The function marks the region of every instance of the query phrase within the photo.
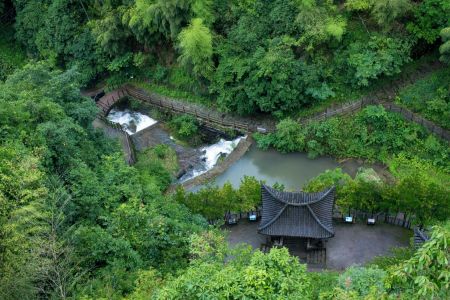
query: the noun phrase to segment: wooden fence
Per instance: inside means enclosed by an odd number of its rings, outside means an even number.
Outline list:
[[[255,130],[256,126],[248,122],[244,122],[220,113],[208,111],[204,111],[194,106],[188,105],[154,93],[149,93],[140,89],[130,85],[126,85],[124,88],[127,94],[132,97],[164,110],[168,110],[173,113],[182,114],[188,114],[193,116],[202,122],[208,125],[225,127],[238,130],[245,132],[249,132]]]
[[[393,103],[383,103],[382,105],[387,109],[391,111],[396,112],[402,115],[406,119],[421,125],[428,129],[431,132],[443,139],[450,141],[450,132],[432,122],[409,110],[403,107],[397,105]]]
[[[349,114],[356,112],[369,105],[378,104],[376,98],[372,97],[367,97],[360,100],[353,102],[349,102],[340,104],[334,107],[328,108],[324,111],[307,118],[297,120],[302,124],[306,124],[315,121],[319,121],[327,119],[335,116]]]
[[[324,120],[339,115],[351,114],[360,110],[369,105],[382,105],[387,110],[401,114],[405,119],[423,126],[431,132],[444,140],[450,141],[450,132],[432,122],[409,110],[403,107],[390,102],[386,102],[382,100],[384,98],[373,96],[369,96],[355,102],[344,103],[332,108],[328,108],[324,111],[306,119],[300,119],[299,123],[306,124],[310,122]]]
[[[263,127],[263,131],[269,133],[275,131],[275,126],[271,125],[261,126],[250,120],[244,120],[214,111],[202,108],[192,104],[180,102],[164,96],[155,93],[151,93],[131,85],[127,84],[106,94],[97,101],[97,105],[102,109],[104,115],[106,115],[114,104],[124,97],[130,96],[144,102],[163,110],[178,114],[188,114],[193,116],[204,124],[213,127],[220,127],[229,128],[245,132],[254,132],[258,130],[258,127]],[[383,105],[387,110],[401,114],[407,120],[420,124],[436,135],[445,140],[450,141],[450,132],[428,120],[416,114],[405,108],[391,102],[399,88],[407,83],[414,82],[415,79],[407,76],[406,79],[393,81],[391,90],[382,89],[378,92],[365,97],[357,101],[344,103],[329,108],[310,117],[298,120],[299,123],[306,124],[311,122],[324,120],[335,116],[355,113],[360,110],[369,105]]]

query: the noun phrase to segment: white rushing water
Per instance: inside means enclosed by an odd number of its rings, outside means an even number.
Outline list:
[[[239,137],[233,140],[228,140],[220,139],[217,143],[203,147],[199,150],[203,153],[201,157],[202,164],[194,167],[194,169],[184,175],[179,181],[183,182],[187,180],[198,176],[205,173],[216,165],[218,161],[221,156],[228,156],[234,149],[238,144],[240,140],[247,137]]]
[[[120,124],[127,133],[131,135],[144,129],[158,122],[157,121],[142,113],[134,111],[127,109],[122,110],[112,109],[106,118],[112,122]]]

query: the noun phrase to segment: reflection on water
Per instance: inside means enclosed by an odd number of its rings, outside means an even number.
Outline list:
[[[309,159],[305,153],[298,153],[282,154],[274,150],[262,151],[253,145],[247,153],[238,161],[231,166],[223,173],[216,178],[215,184],[222,186],[226,181],[230,181],[234,187],[238,187],[241,179],[245,175],[254,176],[260,180],[265,180],[267,184],[272,185],[277,182],[285,185],[286,190],[298,190],[309,180],[328,169],[334,169],[340,165],[331,158],[326,157],[314,159]],[[198,191],[199,187],[193,189]]]
[[[158,122],[157,121],[144,114],[140,113],[141,112],[132,111],[128,109],[121,109],[121,110],[114,108],[108,113],[107,119],[112,122],[120,124],[127,133],[131,135],[148,127]]]

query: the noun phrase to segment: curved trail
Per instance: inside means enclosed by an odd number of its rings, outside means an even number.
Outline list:
[[[95,99],[101,95],[96,104],[101,110],[96,125],[108,132],[114,131],[111,136],[120,138],[127,162],[132,165],[135,161],[135,157],[133,145],[130,136],[119,126],[108,121],[105,117],[114,105],[123,98],[130,96],[136,99],[166,111],[179,114],[188,114],[194,116],[203,125],[215,128],[232,129],[250,134],[257,131],[270,133],[276,131],[276,123],[270,119],[259,120],[252,118],[248,118],[233,116],[210,109],[203,106],[167,97],[138,88],[130,84],[126,84],[105,94],[102,89],[82,92],[82,94]],[[443,139],[450,141],[450,132],[417,114],[392,102],[395,97],[402,88],[412,84],[443,66],[438,62],[429,65],[424,64],[412,74],[404,73],[399,79],[391,81],[388,88],[384,86],[375,92],[359,99],[359,100],[337,105],[332,105],[325,110],[309,117],[296,120],[301,124],[328,119],[336,116],[354,113],[369,105],[383,105],[387,110],[399,113],[406,119],[425,127],[431,132]],[[201,178],[208,177],[216,171],[206,173]],[[187,188],[191,183],[185,183]],[[113,129],[104,129],[109,126]]]
[[[97,105],[101,110],[104,116],[108,113],[112,106],[124,97],[130,96],[144,102],[173,113],[185,114],[189,114],[195,117],[202,123],[207,126],[233,129],[248,133],[255,132],[259,130],[270,133],[275,131],[276,125],[273,120],[257,120],[253,118],[236,117],[213,110],[200,105],[185,102],[167,97],[138,88],[130,84],[127,84],[106,94],[97,101]],[[309,117],[298,119],[298,123],[305,124],[311,122],[318,121],[341,115],[353,113],[369,105],[383,105],[387,110],[399,113],[406,119],[426,127],[429,131],[450,142],[450,132],[406,108],[397,105],[392,102],[400,89],[413,83],[443,66],[438,62],[429,65],[425,64],[420,67],[415,73],[411,74],[405,73],[401,78],[391,81],[389,87],[383,87],[376,92],[363,97],[358,100],[338,105],[332,105],[325,110]]]

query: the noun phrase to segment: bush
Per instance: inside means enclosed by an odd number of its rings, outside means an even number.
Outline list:
[[[374,286],[378,292],[384,292],[384,286],[383,284],[386,277],[386,272],[380,269],[373,267],[368,268],[360,267],[349,267],[344,273],[339,276],[338,283],[339,287],[346,291],[351,291],[355,292],[360,296],[366,296]]]
[[[370,80],[378,78],[383,75],[391,76],[400,72],[400,67],[411,60],[409,54],[412,45],[408,42],[393,38],[381,36],[383,37],[373,36],[369,42],[355,42],[349,46],[348,53],[348,64],[354,75],[352,82],[359,86],[368,86]]]
[[[305,138],[303,134],[301,125],[297,122],[289,118],[283,120],[277,124],[277,130],[274,137],[273,142],[273,146],[278,150],[282,152],[289,152],[300,151],[303,147]]]
[[[193,116],[184,114],[185,115],[181,115],[174,117],[169,123],[170,128],[175,131],[175,135],[180,138],[186,140],[191,138],[197,134],[199,129],[198,122]]]
[[[448,84],[450,80],[450,68],[444,68],[423,79],[419,80],[401,91],[396,101],[410,109],[421,114],[426,118],[445,128],[450,129],[450,88]]]
[[[382,106],[369,106],[354,115],[332,118],[318,122],[312,122],[304,126],[290,119],[282,120],[277,126],[276,132],[268,135],[255,134],[258,145],[265,149],[270,146],[281,152],[307,151],[310,157],[314,158],[320,155],[331,155],[341,158],[363,158],[387,163],[393,155],[404,153],[409,157],[417,157],[431,161],[434,165],[450,169],[448,158],[450,153],[447,143],[430,134],[422,127],[417,124],[405,121],[400,115],[386,111]]]

